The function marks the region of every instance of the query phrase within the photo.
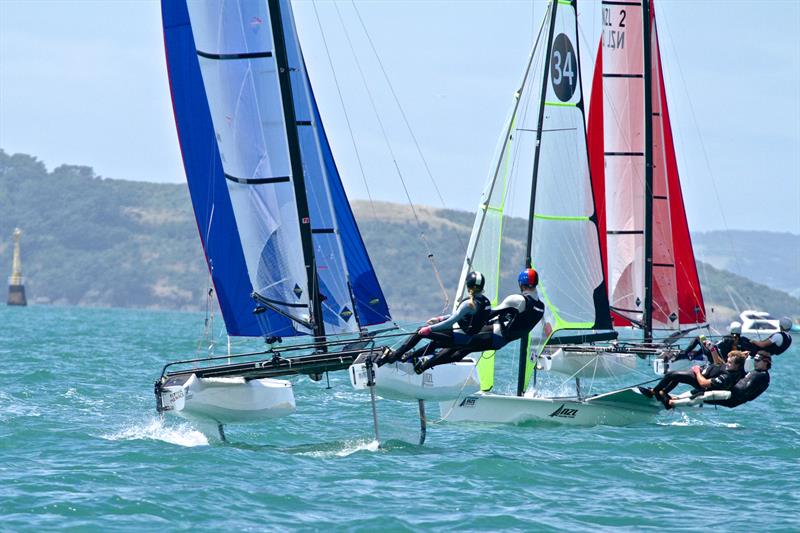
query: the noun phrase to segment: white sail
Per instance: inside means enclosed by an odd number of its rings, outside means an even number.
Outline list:
[[[641,320],[645,302],[644,287],[645,175],[644,68],[642,24],[642,8],[640,4],[623,5],[613,2],[603,2],[603,57],[604,133],[607,239],[609,263],[609,299],[613,308],[635,320]]]
[[[611,329],[610,321],[587,151],[584,108],[575,4],[560,1],[556,10],[549,61],[544,80],[545,90],[538,164],[536,170],[531,251],[532,266],[540,273],[539,293],[545,305],[545,317],[532,333],[531,340],[538,355],[546,343],[565,335],[564,330],[582,330]]]
[[[269,13],[265,2],[227,2],[223,0],[212,0],[204,2],[187,2],[192,30],[219,150],[250,279],[254,290],[286,313],[308,320],[308,289],[286,132]]]
[[[534,330],[531,341],[537,352],[551,336],[561,330],[610,329],[610,324],[588,162],[578,49],[576,10],[573,3],[560,1],[552,21],[553,5],[549,9],[544,22],[547,37],[535,46],[504,138],[498,162],[482,197],[464,266],[464,275],[470,269],[479,270],[486,276],[488,296],[496,300],[501,286],[500,275],[513,276],[525,266],[524,249],[530,246],[532,266],[539,272],[539,294],[546,306],[545,320]],[[503,217],[515,214],[533,223],[531,243],[509,240]],[[501,265],[506,263],[509,255],[513,258],[511,268],[502,273]],[[502,285],[513,288],[515,279]],[[525,238],[525,233],[514,235],[516,239]],[[486,373],[481,372],[482,387]]]

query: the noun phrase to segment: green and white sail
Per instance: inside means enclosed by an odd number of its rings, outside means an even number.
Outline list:
[[[487,281],[487,295],[494,303],[515,290],[516,273],[528,263],[539,272],[539,296],[546,305],[546,316],[531,334],[518,389],[526,390],[533,367],[531,356],[540,353],[548,342],[563,342],[579,336],[588,341],[597,330],[610,330],[611,326],[588,161],[575,2],[559,0],[549,6],[543,25],[542,38],[535,44],[503,139],[497,164],[481,199],[464,266],[464,275],[469,269],[482,271]],[[485,354],[479,365],[482,389],[487,390],[493,385],[494,354]],[[525,219],[524,230],[512,216]]]

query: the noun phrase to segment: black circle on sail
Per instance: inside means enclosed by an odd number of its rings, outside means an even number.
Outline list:
[[[573,46],[568,36],[563,33],[559,33],[554,39],[550,61],[551,82],[554,91],[559,100],[566,102],[570,100],[574,94],[578,83],[578,70],[577,57]]]

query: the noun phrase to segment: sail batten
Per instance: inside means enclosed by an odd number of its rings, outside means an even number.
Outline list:
[[[603,35],[598,52],[595,79],[602,73],[602,92],[593,87],[589,133],[591,139],[595,191],[606,196],[601,225],[606,227],[605,251],[609,282],[609,296],[616,326],[636,325],[646,330],[679,330],[682,325],[704,323],[705,315],[682,197],[670,125],[655,17],[651,2],[644,5],[622,5],[617,2],[603,2]]]
[[[317,335],[357,332],[361,326],[380,323],[392,319],[343,190],[308,80],[289,1],[162,1],[168,67],[175,113],[191,195],[211,274],[229,334],[249,336],[287,336],[313,333]],[[358,303],[364,292],[370,296],[366,305]]]
[[[563,1],[550,5],[543,24],[547,31],[546,38],[535,44],[503,141],[497,164],[481,199],[464,267],[464,275],[469,269],[480,270],[486,278],[490,299],[496,300],[500,289],[501,263],[513,272],[530,265],[539,272],[539,297],[545,304],[545,318],[531,333],[529,340],[518,342],[521,355],[518,380],[518,392],[527,388],[533,368],[530,353],[539,354],[552,339],[563,337],[562,331],[573,331],[582,338],[595,339],[593,332],[611,329],[597,220],[589,168],[580,70],[575,2]],[[528,231],[524,242],[507,238],[504,217],[514,214],[524,217]],[[477,366],[493,369],[495,352],[486,352]],[[522,213],[509,212],[511,202],[516,198],[528,208]],[[484,378],[492,373],[481,373],[482,388],[487,389]]]

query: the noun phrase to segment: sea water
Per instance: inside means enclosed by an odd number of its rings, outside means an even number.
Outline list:
[[[800,418],[798,386],[800,351],[796,346],[775,360],[770,389],[756,401],[734,410],[708,408],[682,413],[664,412],[650,423],[632,427],[579,428],[545,424],[499,425],[433,423],[425,445],[419,446],[416,404],[384,400],[378,402],[382,443],[374,442],[369,394],[351,389],[345,372],[331,374],[330,384],[293,376],[298,413],[275,421],[227,428],[227,443],[177,417],[156,415],[153,383],[167,360],[196,355],[204,316],[192,313],[109,309],[0,306],[0,531],[155,531],[376,530],[589,531],[609,529],[645,530],[800,531]],[[514,354],[499,354],[498,367],[513,360]],[[435,423],[439,411],[431,404],[428,417]]]

